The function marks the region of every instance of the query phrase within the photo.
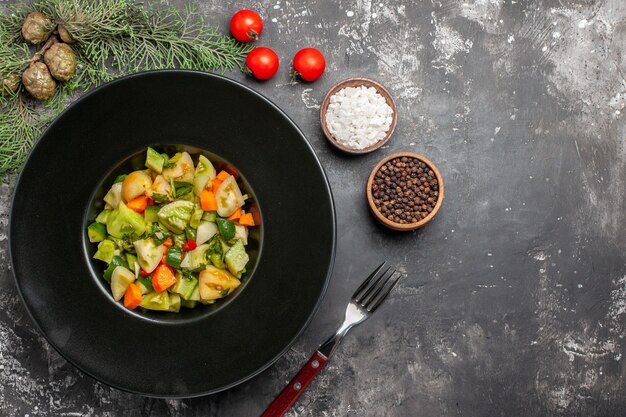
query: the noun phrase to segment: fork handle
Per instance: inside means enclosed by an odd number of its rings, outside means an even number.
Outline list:
[[[316,351],[298,373],[283,390],[275,400],[270,404],[261,417],[281,417],[288,411],[328,361],[327,357],[319,351]]]

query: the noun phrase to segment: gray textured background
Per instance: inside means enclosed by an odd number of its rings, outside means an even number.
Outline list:
[[[264,15],[266,26],[259,44],[273,47],[282,59],[279,75],[261,84],[238,73],[228,75],[257,89],[283,108],[301,127],[316,150],[329,176],[338,209],[338,256],[334,275],[322,307],[305,334],[276,365],[250,382],[215,396],[183,401],[153,400],[127,394],[95,382],[66,363],[35,331],[17,295],[7,256],[7,227],[13,179],[0,188],[0,414],[39,416],[257,416],[340,320],[347,298],[364,274],[382,258],[390,259],[409,275],[384,306],[369,322],[355,330],[289,416],[609,416],[626,415],[624,339],[626,306],[625,217],[626,158],[624,113],[626,85],[626,2],[622,0],[583,0],[299,1],[226,2],[215,0],[200,4],[209,22],[226,28],[229,16],[240,7],[253,7]],[[363,188],[367,174],[378,159],[399,149],[421,152],[440,166],[446,186],[446,201],[434,222],[419,232],[401,235],[381,228],[368,213]],[[399,106],[399,125],[388,147],[367,156],[355,158],[336,153],[323,138],[318,121],[319,102],[332,83],[351,76],[370,76],[389,87]],[[316,46],[327,55],[328,66],[324,78],[314,84],[290,83],[288,69],[293,52],[304,46]]]

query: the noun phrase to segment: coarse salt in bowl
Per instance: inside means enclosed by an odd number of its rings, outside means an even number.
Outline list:
[[[390,94],[384,87],[375,81],[364,78],[352,78],[337,83],[330,89],[321,106],[320,114],[323,131],[332,144],[345,152],[359,154],[370,152],[384,145],[389,139],[397,123],[396,107]]]

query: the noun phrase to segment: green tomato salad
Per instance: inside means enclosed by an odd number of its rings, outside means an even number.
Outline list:
[[[248,228],[255,226],[255,213],[247,212],[248,195],[242,194],[238,181],[239,174],[228,166],[218,173],[210,160],[201,154],[195,161],[188,152],[179,152],[172,156],[147,148],[145,169],[118,176],[104,197],[104,208],[87,228],[88,240],[98,246],[93,258],[107,264],[103,277],[110,285],[113,297],[116,301],[123,300],[124,306],[130,309],[141,308],[148,310],[179,312],[181,307],[193,308],[200,304],[213,304],[216,300],[229,296],[239,285],[250,259],[246,249],[248,242]]]

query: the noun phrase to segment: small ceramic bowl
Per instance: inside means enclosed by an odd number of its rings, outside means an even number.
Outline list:
[[[431,161],[419,154],[411,152],[399,152],[388,156],[382,159],[372,170],[366,185],[366,191],[368,203],[371,211],[378,221],[390,229],[401,231],[408,231],[420,228],[427,224],[436,214],[439,210],[442,204],[444,196],[444,184],[440,172],[437,168]],[[426,164],[434,173],[438,183],[439,189],[439,193],[438,198],[432,211],[424,218],[414,223],[401,224],[390,220],[381,213],[376,206],[372,194],[372,185],[374,181],[375,174],[378,172],[382,165],[389,161],[401,157],[406,157],[418,159]]]
[[[321,104],[320,113],[321,126],[325,135],[332,145],[347,153],[354,154],[363,154],[371,152],[383,146],[390,138],[397,124],[397,109],[394,101],[388,90],[379,83],[373,80],[366,78],[350,78],[339,82],[331,87]],[[374,87],[380,95],[384,97],[387,103],[391,108],[393,112],[391,125],[384,138],[372,145],[363,149],[357,149],[348,147],[337,141],[328,128],[326,121],[326,115],[330,101],[330,97],[342,89],[349,87],[357,87],[359,86]]]

